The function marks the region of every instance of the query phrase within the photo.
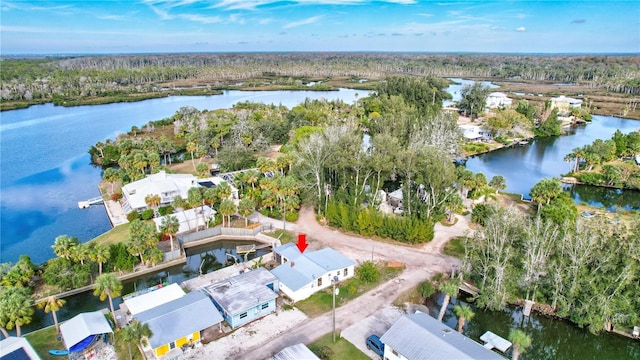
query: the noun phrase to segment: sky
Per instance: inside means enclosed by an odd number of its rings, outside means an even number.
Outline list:
[[[118,0],[78,0],[0,0],[0,54],[82,54],[107,53],[229,52],[350,51],[413,52],[572,53],[627,53],[640,54],[640,0],[613,1],[591,0],[486,1],[354,0]]]

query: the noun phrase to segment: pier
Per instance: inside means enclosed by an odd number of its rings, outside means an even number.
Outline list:
[[[97,197],[84,201],[79,201],[78,203],[78,207],[81,209],[89,208],[92,205],[96,205],[104,202],[103,198],[101,197]]]

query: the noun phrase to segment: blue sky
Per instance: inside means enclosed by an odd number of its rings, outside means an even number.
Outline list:
[[[635,0],[615,1],[446,1],[393,0],[379,1],[353,0],[208,0],[146,0],[76,1],[56,0],[44,1],[0,0],[0,52],[4,54],[187,52],[334,51],[475,52],[556,53],[640,53],[640,2]]]

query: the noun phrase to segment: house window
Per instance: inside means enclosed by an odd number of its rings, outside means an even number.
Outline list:
[[[338,269],[336,276],[340,277],[341,273],[340,269],[339,271]]]
[[[318,283],[317,281],[318,286],[321,286],[322,284],[322,277],[321,277],[319,278],[318,279]]]
[[[247,316],[247,312],[243,312],[245,313],[241,313],[239,316],[240,319],[246,318]]]
[[[169,345],[170,350],[171,349],[175,349],[176,345],[175,342],[171,342]]]
[[[269,304],[267,303],[263,304],[262,304],[261,308],[263,309],[267,309],[269,306]]]
[[[346,277],[348,274],[348,268],[345,268],[344,271],[344,276]]]
[[[393,356],[394,355],[397,357],[399,357],[399,353],[394,349],[392,349]]]

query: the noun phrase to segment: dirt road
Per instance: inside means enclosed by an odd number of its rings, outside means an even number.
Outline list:
[[[354,260],[361,262],[369,260],[398,261],[406,264],[406,269],[400,276],[381,285],[342,306],[336,310],[336,328],[338,332],[354,323],[371,315],[386,305],[391,304],[399,294],[416,286],[421,282],[440,272],[450,272],[452,265],[459,265],[459,260],[440,253],[446,241],[454,237],[464,235],[469,231],[468,220],[460,216],[454,226],[446,227],[436,223],[434,240],[426,245],[414,247],[392,243],[380,242],[356,236],[351,236],[321,225],[317,223],[312,208],[303,208],[300,212],[300,217],[296,225],[297,232],[307,234],[311,250],[329,246]],[[288,346],[300,343],[308,344],[333,330],[332,313],[329,312],[318,317],[306,320],[283,336],[278,337],[258,346],[246,348],[243,354],[237,355],[236,359],[264,359],[269,357]]]

